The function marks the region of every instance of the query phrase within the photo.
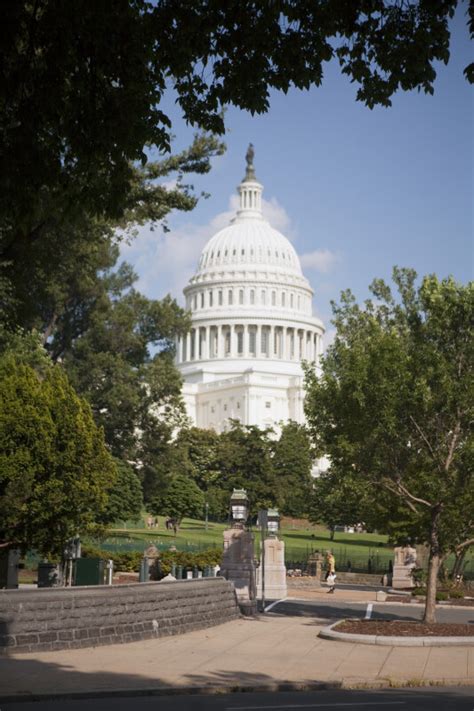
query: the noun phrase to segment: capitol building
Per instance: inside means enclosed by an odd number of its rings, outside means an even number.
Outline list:
[[[271,427],[278,431],[280,423],[289,420],[304,423],[303,403],[304,399],[302,361],[317,362],[322,351],[323,323],[312,314],[313,290],[302,272],[299,259],[291,243],[265,220],[262,213],[262,186],[256,178],[253,162],[253,149],[251,145],[246,155],[247,165],[245,177],[238,187],[240,206],[230,224],[212,237],[204,247],[195,273],[184,290],[186,305],[192,316],[192,329],[177,341],[176,363],[184,381],[183,396],[189,416],[195,426],[220,432],[228,427],[229,419],[235,419],[246,425],[256,425],[262,428]]]

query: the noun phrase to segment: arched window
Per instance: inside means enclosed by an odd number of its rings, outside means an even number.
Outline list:
[[[244,292],[242,288],[240,291],[239,289],[239,303],[241,306],[244,302]]]
[[[276,304],[276,292],[274,291],[272,291],[272,305],[275,306]]]
[[[223,294],[222,290],[219,290],[218,293],[218,305],[221,306],[222,306],[223,302]]]
[[[255,292],[252,288],[252,290],[250,290],[250,304],[255,304]]]
[[[196,309],[197,307],[197,295],[194,295],[193,300],[193,308]]]
[[[285,307],[286,303],[286,296],[285,292],[282,292],[281,299],[281,303],[282,307]]]
[[[300,295],[298,295],[297,300],[297,308],[300,309],[301,307],[301,299]]]
[[[290,305],[292,309],[294,306],[294,295],[295,294],[291,293],[290,298]]]
[[[266,301],[266,292],[267,291],[263,290],[261,292],[261,301],[262,305],[265,305]]]
[[[200,303],[202,309],[204,306],[204,301],[205,299],[204,292],[201,292],[200,297]]]
[[[211,291],[209,291],[209,307],[212,307],[213,305],[213,292]]]
[[[234,291],[230,290],[228,292],[228,305],[232,305],[233,303],[233,292]]]

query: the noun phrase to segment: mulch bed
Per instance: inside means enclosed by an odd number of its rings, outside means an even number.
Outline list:
[[[376,635],[387,636],[408,636],[412,637],[425,636],[474,636],[474,624],[461,624],[439,623],[428,624],[420,622],[413,622],[398,620],[344,620],[335,627],[335,631],[356,634]]]

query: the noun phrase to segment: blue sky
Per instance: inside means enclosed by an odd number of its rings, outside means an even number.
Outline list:
[[[314,309],[330,329],[330,299],[337,299],[341,290],[349,287],[359,299],[367,298],[369,284],[375,276],[389,279],[393,265],[414,267],[420,275],[435,273],[442,278],[450,274],[463,283],[473,279],[473,118],[472,86],[463,78],[463,69],[472,59],[463,9],[454,19],[451,58],[448,66],[439,65],[434,97],[416,92],[396,94],[391,108],[370,110],[355,100],[356,86],[341,76],[336,63],[327,67],[323,86],[306,92],[272,93],[270,110],[265,116],[254,116],[232,108],[227,111],[226,155],[215,159],[211,173],[193,180],[196,189],[211,193],[191,214],[171,214],[168,234],[142,227],[136,240],[122,250],[123,258],[132,263],[140,276],[138,287],[149,297],[158,298],[169,292],[180,301],[182,288],[193,272],[205,242],[232,217],[235,189],[244,174],[244,156],[249,142],[254,143],[256,175],[263,184],[267,218],[290,239],[301,257],[305,273],[314,290]],[[193,131],[183,123],[171,102],[164,108],[171,110],[177,149],[189,144]]]

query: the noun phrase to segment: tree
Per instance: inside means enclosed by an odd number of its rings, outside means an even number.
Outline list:
[[[272,463],[272,456],[270,434],[270,430],[261,430],[256,426],[243,426],[238,421],[232,420],[230,429],[220,435],[218,455],[221,487],[228,493],[227,503],[234,488],[243,488],[247,490],[250,504],[250,511],[252,516],[256,515],[259,509],[277,506],[277,485]]]
[[[399,290],[399,302],[384,281],[376,280],[370,287],[376,301],[368,300],[361,309],[349,291],[343,293],[340,305],[333,305],[336,338],[323,361],[321,380],[312,370],[306,372],[307,386],[306,414],[318,452],[326,452],[336,470],[372,483],[375,491],[385,490],[398,505],[386,512],[387,520],[398,511],[405,510],[405,521],[419,540],[430,547],[425,621],[434,622],[437,577],[440,564],[447,552],[473,536],[471,512],[474,508],[472,420],[474,399],[473,386],[474,340],[471,335],[474,318],[474,284],[460,285],[451,278],[440,281],[434,276],[425,277],[416,289],[414,271],[394,269],[394,280]]]
[[[0,540],[5,544],[26,550],[32,547],[43,555],[62,555],[65,543],[70,537],[93,530],[107,503],[107,493],[114,485],[116,474],[115,465],[105,446],[102,432],[94,423],[88,404],[75,393],[61,369],[51,366],[41,378],[31,366],[18,363],[11,351],[0,357],[0,398],[2,402],[0,417]]]
[[[345,471],[340,474],[333,466],[329,471],[322,474],[319,478],[315,479],[309,502],[309,520],[316,523],[323,523],[329,528],[332,541],[336,525],[353,525],[361,522],[372,527],[377,502],[373,499],[373,490],[371,484],[350,472]]]
[[[128,520],[139,521],[143,505],[143,494],[140,480],[133,468],[123,460],[115,459],[115,462],[117,475],[113,485],[108,492],[108,499],[106,508],[104,513],[99,520],[105,524],[109,524]]]
[[[71,197],[65,187],[57,197],[54,207],[58,215],[34,214],[31,219],[41,222],[41,230],[36,223],[22,227],[23,222],[15,217],[14,221],[2,226],[0,213],[0,286],[0,296],[2,300],[3,322],[11,328],[18,326],[39,331],[53,358],[57,359],[72,342],[86,331],[94,314],[101,308],[108,292],[112,292],[128,278],[125,267],[115,276],[110,275],[118,259],[120,240],[133,238],[135,226],[148,223],[165,225],[165,218],[172,209],[189,211],[194,208],[198,199],[191,186],[183,182],[184,175],[194,172],[205,173],[210,169],[210,158],[223,152],[223,144],[212,137],[199,134],[188,149],[161,160],[150,161],[146,167],[131,167],[130,193],[121,209],[120,217],[97,214],[85,201]],[[174,188],[168,185],[175,178]],[[167,178],[168,186],[162,183]],[[42,203],[42,210],[48,206]]]
[[[123,219],[136,186],[136,165],[145,165],[154,149],[160,155],[170,150],[171,120],[163,110],[162,100],[167,92],[174,92],[185,121],[214,133],[224,133],[223,106],[232,105],[260,114],[269,109],[269,90],[307,89],[322,84],[324,63],[335,60],[343,73],[359,85],[357,98],[369,106],[388,105],[395,92],[416,89],[432,93],[436,74],[434,62],[449,60],[450,21],[458,4],[457,0],[406,2],[399,0],[358,0],[347,4],[338,0],[301,1],[281,0],[266,3],[175,0],[152,3],[142,0],[118,0],[109,6],[78,0],[73,4],[42,0],[12,0],[3,4],[0,40],[3,79],[0,94],[0,228],[4,264],[24,261],[28,252],[59,228],[68,237],[68,222],[76,224],[81,214],[112,220]],[[188,161],[195,170],[202,157],[191,154]],[[474,63],[465,70],[468,80],[474,80]],[[474,8],[470,5],[470,31],[474,34]]]
[[[184,516],[193,517],[202,517],[204,506],[204,495],[195,482],[185,475],[177,474],[172,477],[165,492],[151,503],[151,509],[152,513],[168,516],[176,520],[178,525]]]
[[[97,423],[103,427],[107,443],[115,456],[144,465],[156,445],[147,434],[153,431],[153,437],[169,441],[173,430],[184,420],[184,408],[181,397],[181,378],[173,363],[175,335],[186,332],[189,325],[189,317],[169,296],[160,301],[147,299],[133,288],[137,277],[128,265],[122,265],[118,271],[104,273],[100,304],[89,313],[88,328],[63,350],[58,343],[55,348],[61,349],[63,363],[75,388],[90,402]],[[153,356],[151,348],[159,349]],[[51,348],[57,343],[53,340]]]
[[[312,448],[308,432],[304,426],[292,421],[282,425],[281,433],[279,439],[272,443],[272,464],[276,481],[278,501],[279,508],[283,514],[299,517],[308,513],[308,504],[313,484],[311,473],[313,458]]]

